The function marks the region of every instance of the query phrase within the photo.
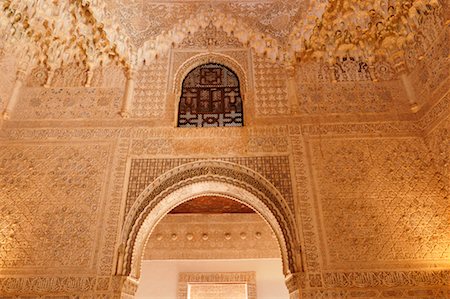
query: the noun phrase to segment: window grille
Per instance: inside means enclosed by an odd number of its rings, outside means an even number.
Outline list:
[[[242,98],[240,92],[239,80],[236,74],[228,68],[219,64],[212,63],[199,66],[189,72],[183,81],[178,113],[178,127],[218,127],[243,126],[243,119]]]

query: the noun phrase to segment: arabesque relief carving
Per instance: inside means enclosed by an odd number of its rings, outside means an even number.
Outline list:
[[[400,140],[382,139],[332,140],[311,140],[311,150],[315,167],[315,176],[321,204],[322,219],[325,229],[324,240],[327,244],[328,251],[327,255],[328,263],[337,267],[354,265],[360,269],[362,260],[372,267],[379,263],[388,268],[390,264],[396,265],[432,262],[434,264],[447,265],[450,252],[450,245],[449,241],[450,219],[447,211],[450,207],[447,199],[450,191],[447,177],[435,168],[424,142],[414,138]],[[353,250],[347,251],[348,246]]]
[[[5,274],[20,273],[46,273],[47,269],[71,268],[78,272],[94,268],[97,262],[94,253],[97,246],[96,231],[101,215],[102,205],[103,183],[110,153],[110,145],[106,143],[83,143],[74,145],[64,142],[42,144],[2,142],[0,149],[2,159],[0,176],[1,184],[0,195],[2,199],[0,205],[2,215],[0,230],[1,234],[0,253],[0,272]]]
[[[0,110],[0,298],[132,298],[139,285],[139,266],[143,256],[155,256],[150,243],[156,242],[162,256],[166,249],[161,241],[171,237],[154,227],[171,207],[202,194],[219,195],[248,204],[259,212],[274,232],[277,254],[282,256],[290,298],[403,298],[449,298],[450,218],[449,127],[450,119],[448,2],[441,0],[382,1],[378,0],[268,1],[171,1],[76,0],[67,2],[10,0],[0,6]],[[182,80],[190,70],[203,63],[220,63],[235,71],[240,81],[245,113],[244,128],[206,128],[182,130],[175,125]],[[247,230],[240,229],[220,236],[225,241],[245,242],[272,238],[263,232],[259,239],[250,224]],[[190,233],[173,232],[187,244],[196,239],[209,244],[217,237],[213,232],[193,229]],[[180,251],[171,256],[187,256]]]

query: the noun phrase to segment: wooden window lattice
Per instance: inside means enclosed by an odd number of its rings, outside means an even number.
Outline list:
[[[182,92],[179,105],[178,122],[178,127],[218,127],[243,126],[243,118],[242,99],[240,91],[239,79],[233,71],[222,65],[210,63],[199,66],[189,72],[182,84]]]

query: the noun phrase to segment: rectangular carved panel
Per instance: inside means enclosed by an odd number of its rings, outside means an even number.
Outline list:
[[[255,110],[257,115],[262,116],[270,116],[288,114],[290,113],[287,90],[287,79],[286,70],[279,64],[270,62],[268,59],[253,56],[254,77],[255,85]]]
[[[48,273],[53,269],[85,269],[93,266],[99,217],[104,182],[110,154],[110,145],[106,143],[79,143],[75,145],[63,142],[41,144],[35,143],[5,143],[0,146],[0,270],[3,274],[25,269]]]
[[[449,186],[436,168],[422,138],[382,138],[380,139],[343,139],[311,140],[312,162],[315,167],[315,179],[321,206],[320,212],[325,230],[325,240],[330,263],[344,267],[352,265],[359,267],[381,265],[419,265],[425,262],[448,263],[450,256],[450,217]]]
[[[86,88],[82,87],[62,88],[27,87],[22,91],[22,95],[12,116],[13,119],[23,120],[34,119],[76,119],[80,118],[87,119],[95,119],[118,118],[118,114],[123,94],[123,90],[119,88]]]
[[[134,92],[134,96],[132,108],[132,116],[140,118],[153,118],[157,117],[159,118],[164,114],[166,107],[167,72],[168,68],[167,69],[168,60],[166,56],[162,56],[156,61],[148,66],[145,66],[140,69],[137,75],[136,86]]]

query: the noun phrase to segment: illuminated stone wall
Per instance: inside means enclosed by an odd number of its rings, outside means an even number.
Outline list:
[[[45,73],[38,69],[31,72],[10,120],[3,121],[0,133],[0,296],[75,296],[111,298],[118,295],[123,285],[131,291],[133,284],[113,275],[116,269],[120,235],[126,211],[127,190],[132,159],[157,159],[164,162],[218,158],[247,167],[267,178],[288,201],[299,230],[299,244],[289,244],[300,251],[305,272],[299,276],[304,298],[449,298],[450,265],[449,126],[448,58],[432,64],[425,63],[449,53],[444,46],[423,59],[428,74],[426,82],[414,81],[419,90],[422,83],[432,97],[417,114],[410,113],[405,93],[389,65],[379,66],[377,84],[353,62],[341,62],[332,73],[336,82],[330,76],[329,69],[311,65],[298,68],[293,77],[274,62],[269,62],[230,38],[228,43],[215,43],[223,48],[209,50],[231,56],[247,75],[248,90],[244,98],[245,120],[243,128],[221,128],[183,129],[174,127],[176,100],[171,98],[176,71],[187,61],[198,54],[205,54],[203,32],[185,42],[185,48],[173,50],[170,55],[139,71],[130,118],[125,120],[118,115],[124,89],[124,75],[113,67],[97,70],[90,88],[81,87],[85,81],[83,69],[61,70],[52,88],[44,89]],[[225,32],[210,29],[217,36],[224,36]],[[10,89],[0,89],[2,100]],[[295,92],[288,88],[295,79]],[[0,77],[7,87],[11,80]],[[282,164],[273,157],[284,157]],[[160,171],[172,169],[166,165]]]

